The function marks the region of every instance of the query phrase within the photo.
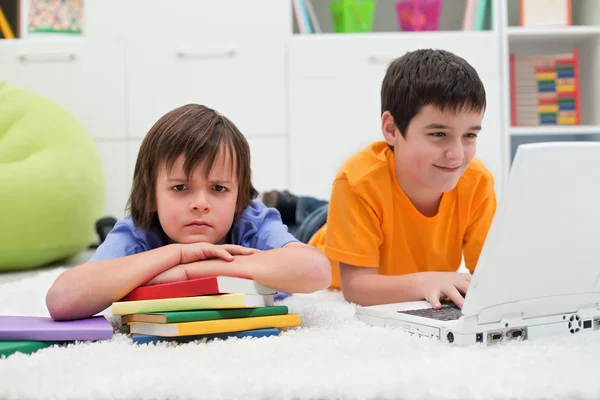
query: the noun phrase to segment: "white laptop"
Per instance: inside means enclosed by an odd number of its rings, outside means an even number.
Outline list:
[[[416,335],[434,338],[461,346],[482,343],[487,345],[515,340],[525,340],[557,335],[577,335],[600,330],[600,143],[586,142],[556,142],[519,145],[505,188],[504,198],[500,201],[471,282],[462,310],[453,305],[444,305],[441,310],[434,310],[427,301],[357,307],[356,318],[372,325],[398,327]]]

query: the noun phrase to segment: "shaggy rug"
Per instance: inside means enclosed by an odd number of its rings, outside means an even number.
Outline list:
[[[339,293],[325,291],[309,295],[295,295],[281,302],[302,318],[302,327],[282,333],[279,337],[233,339],[175,345],[167,343],[135,345],[129,336],[116,330],[112,340],[100,342],[83,342],[61,347],[49,347],[31,355],[16,354],[0,360],[0,399],[298,399],[468,399],[559,398],[563,399],[600,398],[600,363],[596,360],[600,352],[600,334],[589,334],[535,341],[515,342],[501,346],[460,348],[444,345],[433,340],[414,337],[400,330],[367,326],[354,318],[354,306],[344,301]],[[62,269],[57,268],[23,280],[0,285],[0,315],[48,315],[44,303],[45,292]],[[111,318],[116,328],[119,318]]]

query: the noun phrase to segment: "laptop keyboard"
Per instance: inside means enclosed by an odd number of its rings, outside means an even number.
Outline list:
[[[443,304],[440,309],[435,309],[431,308],[425,309],[407,310],[398,311],[396,312],[401,313],[418,316],[432,319],[446,321],[455,320],[459,319],[462,315],[461,309],[453,303],[451,304]]]

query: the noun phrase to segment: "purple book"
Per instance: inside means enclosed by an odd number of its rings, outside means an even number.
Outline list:
[[[71,321],[55,321],[49,317],[21,316],[0,316],[0,340],[6,341],[11,340],[56,341],[85,341],[111,339],[113,335],[113,328],[109,321],[103,316],[99,316]]]

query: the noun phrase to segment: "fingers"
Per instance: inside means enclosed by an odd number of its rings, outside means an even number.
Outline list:
[[[426,299],[432,306],[432,308],[436,309],[440,309],[441,307],[440,297],[440,293],[439,291],[435,291],[431,293],[430,294],[430,295],[426,297]]]
[[[213,246],[215,247],[211,247],[204,249],[204,252],[205,258],[218,258],[222,259],[226,261],[233,261],[234,259],[233,255],[226,250],[222,247],[221,247]]]
[[[442,291],[450,300],[454,302],[457,306],[462,308],[464,302],[464,298],[455,286],[451,286]]]
[[[463,294],[466,294],[470,285],[470,281],[464,280],[460,280],[455,284],[456,290],[457,288],[459,292]]]
[[[242,246],[237,245],[233,245],[227,244],[229,245],[221,245],[220,248],[224,249],[228,252],[233,255],[248,255],[254,253],[255,250],[251,248],[247,248]]]

